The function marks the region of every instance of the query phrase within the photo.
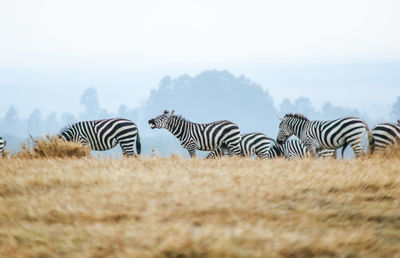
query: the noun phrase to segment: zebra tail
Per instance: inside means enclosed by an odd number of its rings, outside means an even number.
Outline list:
[[[368,148],[368,154],[373,154],[375,149],[375,139],[374,139],[370,130],[368,130],[368,139],[369,143]]]
[[[375,149],[375,141],[372,135],[372,133],[367,124],[365,122],[366,130],[367,128],[368,138],[368,148],[367,153],[369,154],[373,154],[373,153]]]
[[[344,153],[345,149],[348,145],[347,142],[343,145],[341,155],[342,159],[344,159]]]
[[[136,143],[136,147],[137,155],[140,155],[141,153],[141,143],[139,133],[137,134]]]

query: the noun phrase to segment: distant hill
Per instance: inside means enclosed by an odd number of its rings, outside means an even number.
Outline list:
[[[261,86],[242,76],[237,77],[226,71],[220,71],[212,70],[203,72],[195,77],[184,75],[174,79],[167,76],[162,79],[158,88],[152,91],[147,101],[144,106],[144,117],[153,117],[159,114],[166,109],[170,110],[174,109],[176,113],[181,115],[193,122],[205,123],[220,120],[229,120],[238,124],[242,132],[247,132],[260,131],[272,136],[276,134],[278,121],[276,117],[277,112],[274,106],[272,97],[269,95],[268,91],[264,91]]]

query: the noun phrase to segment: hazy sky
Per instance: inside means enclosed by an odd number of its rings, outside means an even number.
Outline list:
[[[74,101],[76,106],[85,88],[92,86],[98,89],[102,106],[114,112],[120,103],[133,107],[137,106],[157,84],[163,75],[178,76],[185,73],[195,75],[206,69],[227,69],[237,75],[244,74],[269,89],[271,94],[278,102],[285,97],[295,98],[300,94],[316,94],[308,97],[320,104],[321,98],[354,107],[359,105],[350,99],[340,99],[340,94],[327,96],[313,89],[324,85],[303,85],[293,89],[279,87],[279,77],[276,85],[265,85],[268,80],[263,77],[262,69],[268,68],[350,64],[391,63],[400,64],[400,1],[337,0],[333,1],[316,0],[312,1],[238,1],[216,0],[190,1],[186,0],[110,1],[91,0],[81,1],[0,0],[0,86],[5,97],[0,105],[0,115],[4,114],[4,109],[13,104],[24,114],[36,107],[57,112],[68,111],[68,102]],[[369,110],[365,103],[371,100],[382,104],[382,112],[387,111],[391,103],[400,92],[400,81],[395,81],[392,86],[378,85],[365,95],[366,100],[359,103]],[[386,88],[391,92],[390,98],[379,100]],[[47,107],[43,100],[37,101],[35,94],[49,99]],[[360,88],[346,87],[349,92],[357,92]],[[127,90],[132,91],[129,95],[120,93]],[[114,98],[109,103],[106,98]]]

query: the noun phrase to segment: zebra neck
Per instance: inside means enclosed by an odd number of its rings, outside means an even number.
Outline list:
[[[299,119],[297,119],[292,122],[292,126],[295,137],[296,136],[301,139],[304,131],[306,127],[310,122],[309,120]]]
[[[172,116],[167,123],[166,129],[169,131],[176,137],[181,141],[182,141],[188,138],[189,133],[193,123],[184,119],[181,117],[176,116]]]

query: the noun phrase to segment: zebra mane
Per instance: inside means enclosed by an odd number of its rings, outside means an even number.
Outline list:
[[[310,120],[305,116],[303,114],[297,113],[291,113],[287,114],[283,117],[286,118],[297,118],[303,120],[308,120],[306,121]]]
[[[182,116],[180,115],[173,115],[172,117],[171,115],[171,119],[173,117],[175,119],[179,120],[183,120],[185,122],[191,122]]]

